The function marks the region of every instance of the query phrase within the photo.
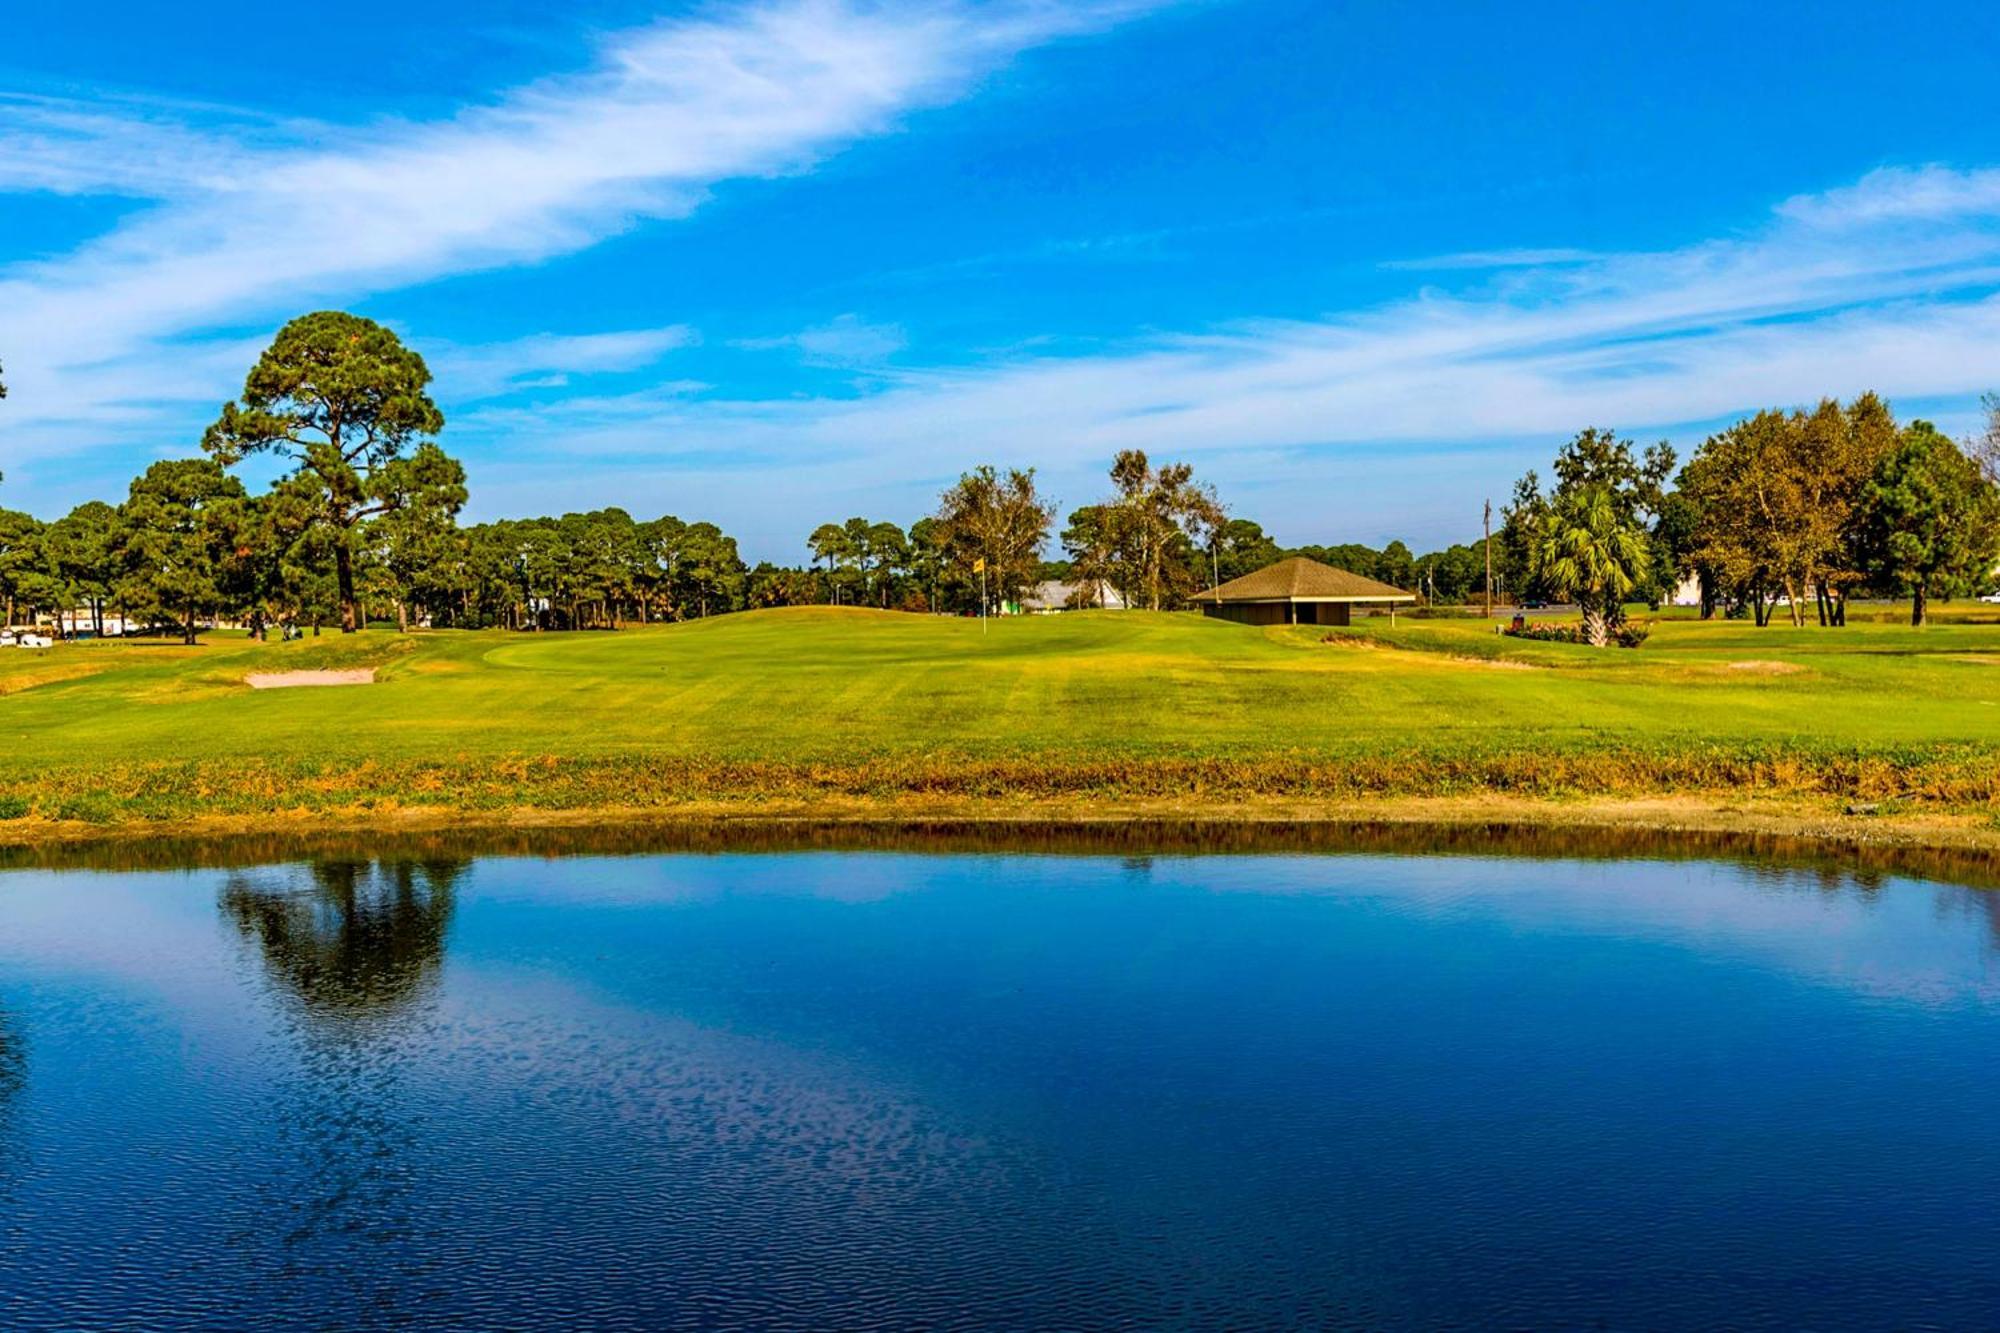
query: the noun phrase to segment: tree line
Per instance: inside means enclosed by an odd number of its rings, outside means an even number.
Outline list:
[[[260,638],[276,627],[358,629],[374,613],[397,623],[526,629],[577,628],[708,615],[742,606],[746,572],[734,541],[713,524],[665,516],[641,522],[619,508],[463,526],[457,520],[467,497],[464,469],[434,442],[445,420],[427,392],[431,376],[421,357],[373,320],[322,311],[288,323],[251,369],[241,398],[226,404],[201,439],[201,456],[159,461],[133,480],[123,503],[88,502],[46,525],[20,511],[0,510],[0,595],[8,624],[22,608],[84,613],[100,635],[108,612],[132,624],[173,629],[190,643],[205,620],[234,618]],[[276,454],[287,467],[267,492],[253,495],[232,469],[257,454]]]
[[[1556,454],[1550,488],[1531,470],[1516,486],[1497,532],[1418,556],[1404,544],[1280,547],[1255,521],[1233,516],[1187,463],[1157,463],[1135,448],[1115,455],[1103,499],[1071,510],[1058,533],[1056,504],[1038,491],[1034,469],[974,468],[941,494],[935,511],[908,526],[856,517],[813,529],[801,565],[743,562],[735,540],[712,523],[637,518],[618,508],[462,526],[466,473],[435,441],[444,426],[422,358],[376,322],[340,312],[315,312],[284,326],[201,439],[199,456],[152,463],[118,504],[88,501],[52,523],[0,508],[0,610],[83,611],[100,635],[107,615],[193,637],[205,620],[235,619],[260,638],[275,627],[354,630],[374,618],[438,626],[579,629],[707,616],[747,608],[831,603],[950,614],[1001,608],[1051,580],[1068,586],[1071,606],[1184,607],[1196,591],[1301,554],[1449,604],[1495,598],[1578,602],[1593,643],[1615,633],[1630,602],[1661,602],[1684,580],[1697,585],[1702,613],[1839,626],[1854,596],[1908,596],[1919,625],[1933,600],[1986,590],[2000,561],[2000,397],[1989,398],[1986,433],[1961,444],[1922,420],[1901,424],[1879,396],[1757,413],[1708,438],[1683,465],[1665,442],[1644,450],[1606,430],[1583,430]],[[251,494],[236,469],[258,454],[280,458],[282,474],[263,494]]]
[[[1663,442],[1642,452],[1610,431],[1584,430],[1558,453],[1548,493],[1532,470],[1517,483],[1498,538],[1499,560],[1528,595],[1579,603],[1590,640],[1601,643],[1632,601],[1659,602],[1684,580],[1695,583],[1702,616],[1741,616],[1768,625],[1781,608],[1795,627],[1845,625],[1848,601],[1861,595],[1910,599],[1912,624],[1924,625],[1932,600],[1985,592],[2000,568],[2000,397],[1987,397],[1988,426],[1980,437],[1957,443],[1926,420],[1899,423],[1885,400],[1867,392],[1845,404],[1829,398],[1810,409],[1761,411],[1707,438],[1676,471],[1676,453]]]
[[[48,525],[15,511],[0,510],[0,590],[10,622],[17,608],[82,614],[84,627],[102,635],[107,615],[135,625],[172,629],[190,643],[202,625],[218,618],[235,620],[260,638],[278,627],[306,630],[391,619],[406,630],[413,622],[441,627],[537,629],[615,628],[624,623],[694,618],[740,608],[746,579],[735,541],[710,523],[687,523],[671,515],[639,522],[620,508],[458,527],[441,508],[406,508],[340,539],[318,532],[281,489],[256,497],[211,459],[157,462],[133,482],[125,503],[88,502]],[[337,551],[346,553],[351,591],[344,596]]]
[[[949,613],[994,609],[1017,601],[1048,573],[1043,556],[1056,508],[1038,491],[1033,468],[1003,470],[987,464],[964,474],[940,496],[936,512],[903,528],[892,522],[856,518],[819,525],[806,539],[812,563],[801,570],[762,564],[750,573],[748,603],[752,607],[830,603]]]
[[[749,605],[836,603],[921,611],[970,612],[978,610],[983,589],[976,567],[983,564],[988,609],[1016,602],[1034,585],[1050,581],[1068,586],[1070,607],[1122,606],[1168,610],[1186,607],[1195,593],[1294,555],[1306,556],[1420,593],[1436,603],[1462,603],[1484,587],[1482,548],[1464,543],[1418,557],[1400,540],[1379,549],[1360,544],[1281,546],[1251,519],[1230,516],[1211,486],[1198,481],[1186,463],[1155,464],[1142,450],[1125,450],[1113,459],[1106,498],[1071,510],[1058,533],[1055,504],[1038,493],[1033,470],[975,469],[942,495],[936,511],[908,526],[860,517],[821,524],[806,539],[811,561],[803,570],[761,565],[749,575]],[[1044,558],[1052,540],[1059,542],[1060,558]]]

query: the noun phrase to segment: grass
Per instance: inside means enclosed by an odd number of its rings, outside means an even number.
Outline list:
[[[1919,632],[1886,607],[1836,631],[1662,617],[1644,649],[1620,652],[1505,640],[1478,620],[1369,620],[1350,630],[1258,629],[1191,616],[1109,612],[978,622],[826,608],[759,612],[679,626],[593,634],[383,633],[259,645],[225,632],[198,646],[115,642],[0,653],[0,837],[213,817],[355,823],[397,812],[611,811],[828,813],[1037,808],[1085,813],[1273,807],[1311,814],[1371,800],[1512,797],[1554,806],[1700,793],[1711,807],[1755,797],[1960,815],[2000,835],[2000,609],[1972,605]],[[251,692],[241,681],[248,671],[374,665],[375,686]]]

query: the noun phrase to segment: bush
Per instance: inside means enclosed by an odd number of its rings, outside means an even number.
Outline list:
[[[32,806],[28,798],[12,795],[0,796],[0,820],[14,820],[24,818],[32,812]]]
[[[1518,628],[1509,626],[1504,629],[1505,634],[1519,639],[1542,642],[1580,643],[1584,641],[1580,627],[1569,625],[1539,624],[1530,623]]]
[[[1509,626],[1502,632],[1514,638],[1533,641],[1585,644],[1587,640],[1580,625],[1528,624],[1520,628]],[[1636,649],[1648,639],[1651,631],[1649,623],[1628,621],[1609,630],[1609,644],[1623,648]]]

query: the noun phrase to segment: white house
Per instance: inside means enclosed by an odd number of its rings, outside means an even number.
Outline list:
[[[1077,595],[1082,584],[1051,580],[1042,582],[1028,589],[1020,602],[1022,612],[1028,614],[1050,614],[1076,608],[1078,604],[1094,606],[1100,605],[1108,609],[1124,609],[1125,603],[1118,593],[1107,584],[1099,584],[1081,597]]]

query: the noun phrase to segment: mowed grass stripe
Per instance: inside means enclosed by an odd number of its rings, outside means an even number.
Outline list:
[[[1829,631],[1667,619],[1638,652],[1505,641],[1479,621],[1370,621],[1334,637],[1312,627],[1256,629],[1179,614],[1096,612],[989,623],[832,608],[749,613],[696,623],[591,634],[385,633],[261,645],[219,634],[197,649],[110,642],[0,659],[0,787],[35,804],[47,793],[106,791],[105,809],[199,813],[232,771],[276,803],[304,780],[329,801],[367,789],[370,799],[584,801],[616,794],[615,764],[661,801],[684,789],[755,800],[757,783],[820,790],[796,775],[821,765],[862,790],[1003,790],[1008,782],[1154,789],[1185,780],[1235,791],[1373,789],[1404,783],[1540,785],[1778,782],[1816,790],[1923,787],[1938,799],[1977,800],[2000,754],[2000,621],[1990,608],[1958,607],[1925,632],[1877,618]],[[239,683],[247,672],[364,665],[378,669],[376,686],[252,692]],[[602,782],[574,766],[607,763]]]

